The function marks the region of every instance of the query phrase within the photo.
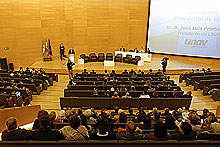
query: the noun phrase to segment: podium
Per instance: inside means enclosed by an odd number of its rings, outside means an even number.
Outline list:
[[[74,62],[75,54],[69,54],[69,59],[72,61],[70,62],[76,63]]]

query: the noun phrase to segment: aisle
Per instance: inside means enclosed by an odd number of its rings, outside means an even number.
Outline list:
[[[66,86],[68,82],[68,75],[59,75],[59,80],[58,82],[54,82],[54,85],[52,87],[48,87],[48,89],[43,91],[40,95],[33,95],[33,99],[31,103],[33,105],[41,105],[41,108],[47,110],[60,110],[60,103],[59,98],[64,95],[63,90]]]

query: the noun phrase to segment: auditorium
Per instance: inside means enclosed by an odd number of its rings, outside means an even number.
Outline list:
[[[0,0],[0,7],[0,119],[0,147],[17,146],[23,147],[40,146],[85,146],[106,146],[110,147],[129,146],[143,146],[147,147],[160,146],[220,146],[220,41],[219,32],[220,0],[99,0]]]

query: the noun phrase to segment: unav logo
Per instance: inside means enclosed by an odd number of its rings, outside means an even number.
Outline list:
[[[185,43],[184,44],[188,46],[190,45],[191,46],[205,46],[208,42],[208,40],[203,40],[189,39],[185,39]]]

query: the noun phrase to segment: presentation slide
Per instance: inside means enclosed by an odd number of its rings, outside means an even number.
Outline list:
[[[148,42],[147,46],[154,52],[173,54],[194,56],[209,57],[220,58],[220,0],[151,0],[149,21],[148,36]]]

